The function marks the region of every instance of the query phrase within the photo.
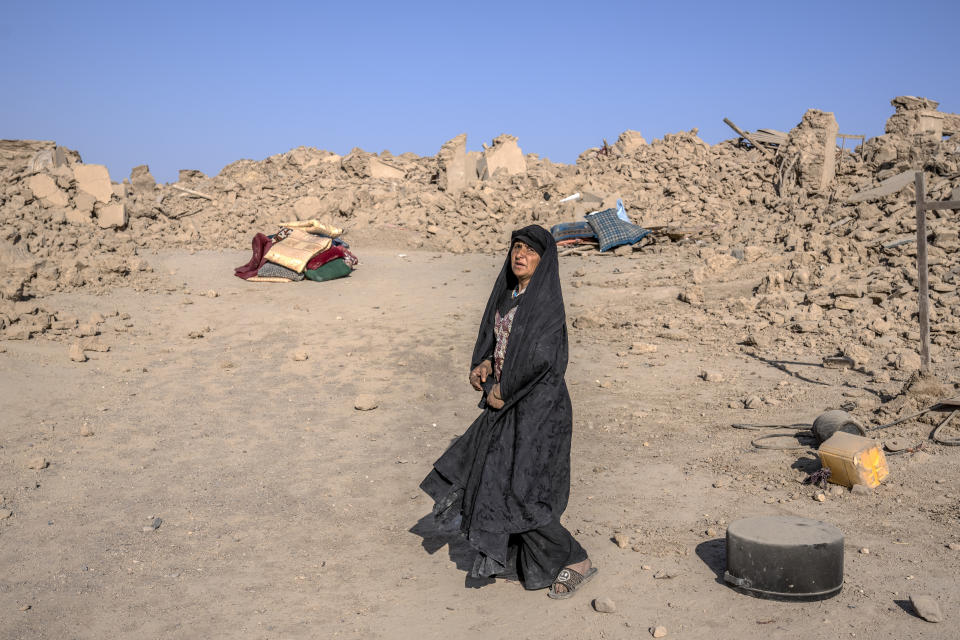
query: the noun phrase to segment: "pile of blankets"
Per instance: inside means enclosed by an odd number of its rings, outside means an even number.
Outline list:
[[[252,246],[253,254],[250,262],[235,269],[235,276],[249,281],[266,282],[292,282],[307,279],[317,281],[331,280],[349,275],[359,262],[356,256],[349,251],[349,246],[341,239],[342,229],[323,224],[315,220],[284,222],[278,232],[269,236],[259,233],[253,238]]]
[[[585,217],[586,221],[562,223],[552,227],[551,232],[559,247],[575,245],[586,245],[595,246],[602,252],[624,245],[635,245],[651,232],[632,223],[625,210],[622,201],[618,199],[617,207],[589,213]]]

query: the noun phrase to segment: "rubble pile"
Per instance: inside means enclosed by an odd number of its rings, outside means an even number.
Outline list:
[[[672,247],[694,261],[682,299],[747,329],[748,342],[799,340],[807,347],[839,350],[863,367],[915,369],[915,271],[913,171],[922,168],[927,175],[928,199],[949,199],[960,182],[960,116],[938,112],[936,101],[898,96],[884,133],[852,151],[836,151],[837,122],[831,113],[810,109],[776,149],[757,148],[735,139],[708,146],[693,129],[647,142],[638,131],[625,131],[614,144],[585,150],[573,166],[523,153],[515,136],[501,135],[480,151],[468,152],[466,134],[451,139],[432,157],[355,149],[345,156],[304,146],[258,161],[239,159],[211,178],[196,170],[182,170],[176,183],[157,184],[145,164],[120,183],[111,180],[104,166],[83,164],[79,154],[49,142],[0,140],[0,328],[10,335],[47,324],[13,307],[60,289],[113,285],[150,276],[146,253],[173,247],[247,249],[252,234],[290,220],[319,219],[350,231],[388,227],[407,230],[415,245],[457,252],[502,250],[509,230],[532,222],[546,226],[580,219],[588,211],[611,207],[621,198],[634,222],[655,230],[656,250]],[[935,344],[947,347],[960,326],[959,268],[953,256],[960,227],[953,211],[931,212],[930,280]],[[709,306],[697,286],[747,262],[755,285],[753,296]]]

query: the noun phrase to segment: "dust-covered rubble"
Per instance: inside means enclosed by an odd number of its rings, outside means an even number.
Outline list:
[[[639,131],[625,131],[615,143],[585,150],[572,166],[523,152],[516,137],[503,134],[479,151],[468,151],[466,134],[451,139],[432,157],[354,149],[345,156],[304,146],[259,161],[238,160],[211,177],[195,170],[181,170],[177,183],[157,185],[146,164],[133,169],[128,180],[113,182],[103,166],[83,164],[79,154],[47,141],[0,141],[0,329],[6,339],[56,333],[57,310],[43,311],[43,297],[55,291],[151,282],[150,252],[180,247],[247,249],[251,235],[287,220],[318,218],[351,231],[386,228],[404,231],[410,245],[456,252],[502,250],[509,229],[534,222],[547,226],[581,218],[586,211],[611,207],[621,198],[634,222],[657,231],[652,244],[638,251],[670,254],[688,267],[669,276],[680,288],[677,304],[687,303],[699,317],[735,332],[739,342],[760,350],[804,350],[849,357],[857,369],[883,380],[882,371],[908,371],[917,366],[915,223],[912,171],[926,172],[929,199],[955,199],[960,181],[960,116],[938,112],[935,100],[897,97],[884,133],[851,151],[836,150],[837,123],[832,113],[810,109],[772,157],[734,138],[712,146],[699,139],[696,128],[647,142]],[[959,221],[952,211],[932,211],[929,248],[932,332],[936,359],[955,358],[960,319]],[[574,327],[623,327],[631,325],[629,304],[619,309],[593,309],[574,318]],[[739,295],[718,298],[711,287],[744,280],[751,285]],[[630,287],[626,274],[603,286]]]

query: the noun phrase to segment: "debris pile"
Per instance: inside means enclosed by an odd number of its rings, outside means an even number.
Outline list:
[[[571,166],[522,152],[515,136],[501,135],[480,151],[468,151],[466,134],[446,142],[434,157],[353,150],[345,156],[304,146],[259,161],[238,160],[213,177],[185,169],[174,184],[157,184],[144,164],[121,183],[112,182],[103,166],[83,164],[79,154],[47,141],[0,141],[0,270],[4,275],[0,303],[5,332],[18,332],[18,316],[10,306],[54,291],[84,286],[108,286],[150,277],[146,252],[173,247],[246,249],[255,230],[276,227],[284,220],[319,220],[352,231],[389,227],[407,231],[414,245],[457,252],[502,250],[509,229],[536,222],[545,226],[582,219],[585,212],[612,207],[621,198],[633,222],[655,231],[653,251],[673,250],[693,261],[681,300],[743,330],[747,343],[838,352],[882,379],[881,368],[909,370],[916,367],[916,291],[913,171],[925,170],[929,199],[956,199],[960,176],[960,116],[938,112],[936,101],[898,96],[885,133],[850,151],[836,151],[837,122],[831,113],[811,109],[788,134],[749,137],[775,143],[760,149],[735,138],[710,146],[692,129],[647,142],[638,131],[625,131],[614,144],[588,149]],[[960,267],[952,257],[960,246],[957,216],[949,211],[931,212],[930,279],[934,344],[948,349],[960,327]],[[717,302],[700,288],[706,278],[723,279],[725,272],[755,279],[751,297]]]

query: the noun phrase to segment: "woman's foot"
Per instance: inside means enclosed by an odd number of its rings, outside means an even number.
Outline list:
[[[592,564],[589,558],[588,558],[581,562],[569,565],[565,568],[574,571],[583,576],[586,576],[592,567]],[[553,583],[553,591],[557,593],[566,593],[568,590],[566,585],[558,581]]]

